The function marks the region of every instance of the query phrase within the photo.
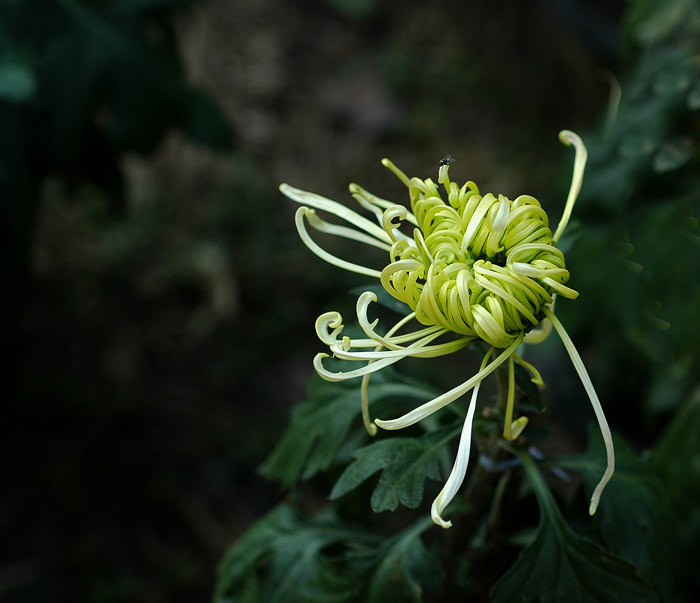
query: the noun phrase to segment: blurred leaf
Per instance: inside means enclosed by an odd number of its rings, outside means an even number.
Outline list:
[[[149,12],[171,11],[176,8],[185,8],[195,3],[197,0],[121,0],[114,4],[112,11],[132,15]]]
[[[344,15],[352,19],[362,19],[374,14],[377,10],[377,4],[375,0],[326,0],[327,4],[334,8]]]
[[[694,0],[635,0],[630,3],[626,18],[627,22],[626,30],[630,31],[635,39],[640,43],[649,44],[661,41],[669,36],[690,18],[696,7]]]
[[[190,139],[213,149],[227,152],[233,149],[232,141],[233,137],[231,127],[226,117],[212,99],[201,91],[191,88],[185,98],[186,102],[182,118],[181,126],[184,132]]]
[[[613,477],[607,485],[601,498],[599,507],[594,517],[605,545],[612,551],[626,558],[655,580],[666,594],[670,593],[673,555],[673,544],[676,540],[673,519],[666,490],[649,465],[641,461],[622,438],[615,436],[616,469]],[[558,466],[580,472],[584,478],[588,497],[592,494],[606,468],[606,454],[603,441],[596,427],[592,426],[589,432],[589,448],[584,455],[557,459],[553,462]]]
[[[117,154],[127,151],[147,152],[153,149],[171,127],[178,127],[194,140],[218,150],[229,151],[232,146],[232,130],[218,107],[185,81],[171,18],[173,11],[191,3],[183,0],[134,0],[122,2],[91,3],[74,0],[36,0],[32,2],[5,3],[0,21],[0,40],[5,33],[14,54],[31,57],[36,72],[14,71],[0,78],[0,88],[17,98],[32,95],[37,111],[35,117],[35,139],[48,169],[71,173],[78,172],[81,177],[101,184],[99,170],[110,169],[103,166],[117,163]]]
[[[696,388],[694,392],[678,410],[659,440],[652,454],[651,463],[663,486],[663,492],[673,507],[675,514],[677,536],[674,542],[674,571],[677,583],[686,585],[687,592],[695,593],[700,586],[697,571],[697,560],[700,555],[700,437],[700,388]]]
[[[332,465],[353,423],[361,412],[359,379],[354,383],[329,383],[314,375],[309,382],[309,400],[294,407],[290,423],[277,445],[261,469],[262,474],[271,479],[279,479],[286,488],[300,478],[308,479],[320,471],[327,469]],[[435,396],[435,392],[415,384],[389,382],[388,370],[372,376],[369,386],[370,408],[379,401],[392,397],[405,397],[428,401]]]
[[[693,90],[700,80],[700,65],[694,57],[700,50],[700,30],[690,43],[671,42],[649,49],[622,84],[623,94],[616,117],[614,128],[598,138],[588,139],[589,157],[586,177],[581,193],[579,211],[598,210],[590,216],[599,223],[605,215],[618,217],[619,211],[631,203],[638,207],[653,200],[637,193],[661,174],[676,171],[697,154],[698,140],[690,123],[694,118],[688,101],[693,99]]]
[[[652,160],[652,168],[658,173],[675,170],[689,161],[692,156],[693,150],[692,140],[687,139],[668,141],[663,144]]]
[[[700,509],[700,389],[696,389],[687,402],[679,408],[675,416],[657,443],[652,456],[652,467],[663,484],[665,494],[679,514],[685,516]]]
[[[33,71],[29,66],[16,63],[6,62],[0,66],[0,98],[16,102],[22,102],[27,101],[34,96],[37,86],[35,75]]]
[[[505,603],[539,601],[543,603],[569,602],[586,603],[617,603],[621,601],[633,603],[649,603],[660,600],[655,592],[642,580],[636,568],[626,561],[607,551],[595,542],[576,535],[564,519],[532,458],[527,453],[519,453],[529,480],[536,494],[540,511],[540,520],[534,542],[524,549],[516,562],[496,584],[491,593],[495,601]]]
[[[382,471],[379,481],[371,497],[371,504],[373,511],[395,510],[400,503],[412,509],[418,507],[422,501],[425,479],[430,478],[440,480],[439,458],[446,445],[460,433],[461,423],[448,426],[413,438],[404,437],[384,439],[360,449],[352,455],[357,459],[346,468],[331,492],[330,499],[337,499],[362,483],[377,472]]]

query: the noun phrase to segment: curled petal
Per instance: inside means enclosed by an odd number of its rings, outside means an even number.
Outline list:
[[[343,328],[342,317],[340,313],[333,311],[331,312],[326,312],[317,318],[315,327],[317,335],[322,342],[329,346],[337,342],[337,336],[342,332]],[[329,333],[329,328],[334,330]]]
[[[405,240],[409,240],[408,236],[398,230],[401,224],[408,217],[408,211],[404,206],[394,205],[384,211],[381,218],[383,227],[394,243],[400,238]]]
[[[572,132],[567,130],[560,131],[559,137],[562,143],[568,146],[574,145],[575,151],[575,161],[571,184],[564,212],[556,231],[553,236],[553,240],[557,242],[563,233],[568,223],[575,203],[582,185],[583,175],[587,159],[587,151],[583,142],[579,136]]]
[[[360,326],[368,337],[382,347],[392,350],[396,350],[405,349],[400,344],[409,342],[439,332],[440,336],[448,331],[437,326],[429,327],[411,333],[398,336],[393,334],[415,318],[415,313],[411,313],[396,324],[386,336],[379,335],[375,330],[378,320],[376,320],[370,323],[367,315],[367,311],[370,304],[377,301],[376,295],[372,292],[368,291],[360,295],[357,302],[356,307],[358,322]]]
[[[370,436],[375,436],[377,432],[377,426],[371,422],[369,411],[369,399],[368,390],[371,374],[367,374],[363,376],[360,390],[361,394],[361,408],[363,423],[367,432],[368,432]]]

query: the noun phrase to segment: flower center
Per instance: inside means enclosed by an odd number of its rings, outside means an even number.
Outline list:
[[[574,298],[578,294],[564,285],[569,277],[563,256],[552,236],[547,215],[535,198],[525,194],[512,201],[502,195],[482,194],[472,181],[460,187],[448,179],[447,165],[441,165],[439,182],[443,184],[447,195],[446,203],[432,179],[408,178],[389,162],[385,163],[408,186],[412,211],[417,224],[412,238],[392,230],[391,263],[382,271],[381,282],[387,291],[415,311],[417,320],[426,325],[435,325],[474,339],[481,339],[498,348],[506,348],[520,335],[538,325],[543,318],[542,307],[552,302],[554,292]]]

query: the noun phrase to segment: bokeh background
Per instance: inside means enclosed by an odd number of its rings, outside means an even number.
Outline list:
[[[285,494],[256,471],[279,437],[294,403],[303,399],[313,355],[320,350],[312,327],[317,314],[335,307],[351,314],[355,299],[347,292],[364,281],[321,262],[300,243],[293,225],[294,204],[276,190],[281,181],[348,202],[347,184],[355,181],[384,198],[404,200],[403,188],[379,163],[388,156],[409,174],[436,178],[438,160],[449,152],[457,159],[450,172],[455,181],[475,180],[483,191],[535,195],[553,217],[562,210],[574,157],[556,139],[561,128],[579,131],[591,148],[593,181],[586,185],[569,239],[573,287],[583,292],[579,304],[562,304],[562,318],[583,354],[612,421],[640,450],[650,443],[695,382],[698,297],[692,187],[697,180],[696,120],[673,94],[692,94],[694,83],[665,82],[672,100],[638,116],[631,108],[646,66],[654,83],[659,68],[640,62],[645,38],[636,38],[623,1],[545,0],[477,0],[462,3],[378,0],[205,0],[197,3],[178,0],[18,0],[3,3],[0,25],[0,191],[2,195],[4,397],[0,459],[0,600],[20,602],[196,602],[210,599],[217,564],[229,544]],[[570,391],[568,361],[556,341],[537,356],[556,407],[568,449],[582,449],[588,412],[583,391]],[[649,47],[674,46],[678,15],[652,15],[654,2],[635,2]],[[615,91],[614,73],[624,92],[614,145],[606,132],[606,115]],[[436,384],[458,380],[460,366],[453,361],[428,375]],[[311,486],[309,496],[322,502],[328,488]],[[619,158],[641,157],[628,171]],[[640,133],[656,136],[649,151]],[[355,253],[338,241],[338,254]],[[673,199],[664,207],[648,200]],[[698,52],[683,41],[683,52]]]

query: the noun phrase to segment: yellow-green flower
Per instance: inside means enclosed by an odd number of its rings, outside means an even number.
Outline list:
[[[449,179],[450,156],[440,162],[438,182],[444,189],[444,197],[431,179],[409,178],[388,159],[381,161],[408,187],[411,209],[379,198],[353,183],[349,190],[360,206],[374,216],[377,223],[336,202],[282,183],[280,191],[303,206],[296,212],[296,225],[303,242],[317,255],[336,266],[378,279],[389,294],[408,305],[412,312],[382,335],[376,331],[378,321],[369,322],[368,306],[377,299],[373,292],[364,292],[357,301],[357,317],[366,339],[341,338],[342,318],[338,312],[328,312],[317,318],[316,331],[334,357],[363,363],[360,368],[347,372],[331,372],[322,365],[328,354],[318,354],[313,363],[320,376],[332,382],[362,377],[361,397],[363,420],[370,435],[376,434],[376,426],[370,422],[368,407],[368,382],[371,374],[406,357],[434,357],[451,353],[478,339],[490,345],[477,374],[458,386],[396,419],[374,421],[379,428],[394,430],[409,427],[473,389],[453,471],[432,506],[432,521],[446,528],[452,524],[440,516],[464,481],[470,452],[472,424],[481,381],[502,364],[508,362],[509,384],[503,435],[508,441],[517,438],[527,424],[526,416],[514,420],[514,362],[527,368],[536,384],[543,384],[539,372],[516,353],[522,343],[540,343],[556,328],[590,398],[606,444],[608,466],[592,497],[589,512],[595,513],[602,491],[614,472],[614,453],[611,434],[590,378],[572,342],[553,311],[556,295],[575,299],[579,294],[565,285],[569,278],[564,257],[556,245],[568,222],[582,182],[587,153],[581,138],[569,131],[560,132],[560,141],[574,146],[576,153],[572,182],[563,216],[553,235],[546,214],[536,199],[525,194],[512,201],[502,195],[482,194],[471,180],[461,187]],[[380,271],[341,259],[318,246],[308,233],[307,223],[314,229],[365,243],[388,253],[388,262]],[[318,209],[343,219],[355,228],[329,223],[317,216]],[[406,222],[413,227],[410,235],[400,229]],[[422,325],[409,332],[406,327],[416,321]]]

